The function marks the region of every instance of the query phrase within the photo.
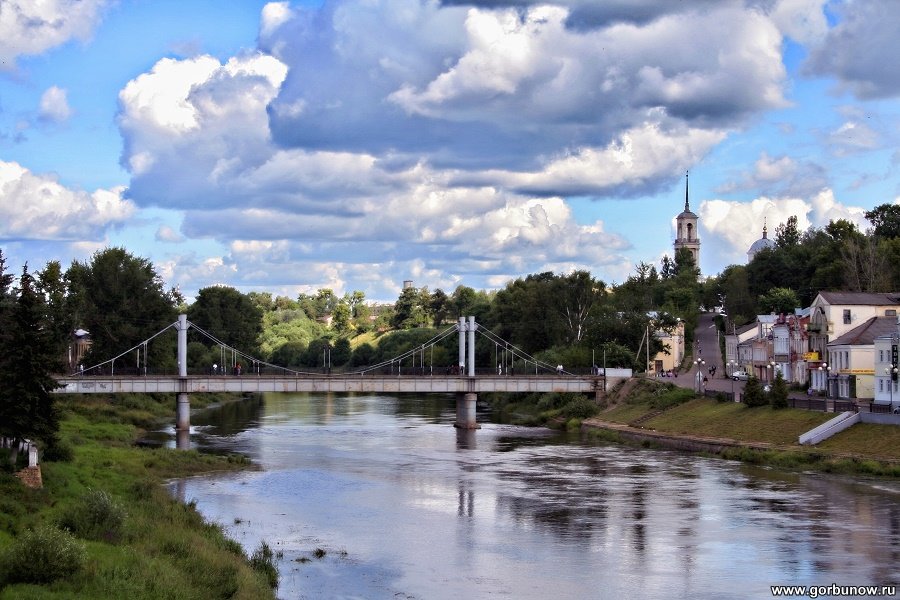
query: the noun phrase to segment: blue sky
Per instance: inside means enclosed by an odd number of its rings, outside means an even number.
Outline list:
[[[639,262],[657,262],[672,249],[674,216],[683,208],[685,171],[691,170],[691,208],[700,216],[701,270],[709,276],[746,261],[746,251],[767,222],[769,233],[793,214],[804,228],[844,217],[867,229],[863,213],[878,204],[900,202],[900,108],[900,4],[889,0],[634,0],[533,2],[529,0],[328,0],[317,2],[86,0],[0,1],[0,246],[13,273],[25,262],[35,271],[51,260],[86,260],[97,250],[114,244],[153,261],[165,282],[189,296],[214,283],[290,296],[328,286],[340,294],[361,289],[369,299],[394,300],[403,281],[450,291],[460,284],[491,290],[527,273],[585,268],[607,283],[622,282]]]

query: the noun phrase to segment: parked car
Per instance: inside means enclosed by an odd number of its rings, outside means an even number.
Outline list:
[[[731,376],[733,380],[738,381],[745,381],[749,379],[749,374],[744,371],[734,371]]]

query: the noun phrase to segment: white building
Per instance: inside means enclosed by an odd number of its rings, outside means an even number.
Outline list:
[[[896,334],[897,321],[895,317],[872,317],[859,326],[842,335],[827,345],[827,361],[826,374],[829,374],[827,396],[839,398],[874,398],[876,357],[875,340],[887,336],[889,340],[892,333]]]

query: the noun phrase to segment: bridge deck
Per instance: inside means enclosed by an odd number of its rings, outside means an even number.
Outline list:
[[[488,376],[399,376],[395,375],[373,376],[345,375],[264,376],[184,376],[102,376],[57,378],[62,387],[56,393],[173,393],[242,392],[254,393],[267,392],[356,392],[379,393],[433,393],[530,392],[591,393],[605,389],[607,378],[600,376],[556,375]]]

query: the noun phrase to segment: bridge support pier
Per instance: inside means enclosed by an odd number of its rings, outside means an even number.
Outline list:
[[[476,409],[477,393],[465,393],[457,395],[456,404],[456,421],[454,424],[455,428],[470,430],[479,429],[480,427],[476,420]]]
[[[189,430],[190,426],[190,412],[189,395],[186,393],[178,393],[177,396],[176,419],[176,430]]]

